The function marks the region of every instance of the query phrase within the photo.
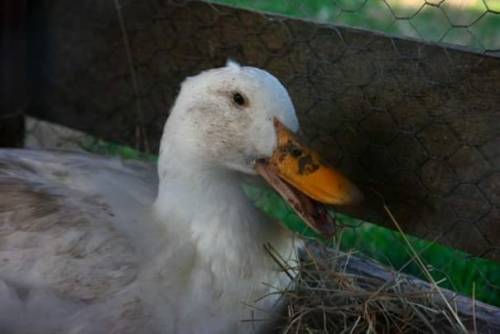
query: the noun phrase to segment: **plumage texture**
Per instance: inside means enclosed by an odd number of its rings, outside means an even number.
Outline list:
[[[271,319],[280,307],[276,291],[287,286],[290,281],[264,251],[263,244],[269,243],[283,256],[291,261],[296,260],[295,243],[290,233],[255,209],[243,195],[240,185],[243,174],[254,174],[253,165],[256,159],[270,155],[277,143],[272,121],[275,116],[292,130],[297,130],[298,124],[291,101],[282,85],[267,72],[231,63],[227,67],[208,71],[185,81],[166,125],[161,145],[157,179],[154,167],[146,164],[82,154],[49,151],[1,150],[0,156],[0,332],[21,333],[243,333],[263,332],[268,321],[242,321],[254,319]],[[232,99],[234,92],[242,93],[248,105],[237,107]]]
[[[142,164],[123,163],[117,160],[59,152],[42,152],[23,150],[2,150],[0,154],[0,272],[0,324],[1,332],[27,333],[59,331],[65,332],[67,327],[76,328],[84,326],[84,318],[94,312],[91,308],[122,290],[135,280],[139,271],[137,253],[124,232],[116,230],[115,226],[135,228],[126,221],[138,220],[147,203],[153,201],[155,194],[155,178],[154,169]],[[82,314],[75,318],[75,323],[71,318],[78,313]],[[119,198],[109,192],[120,194]]]

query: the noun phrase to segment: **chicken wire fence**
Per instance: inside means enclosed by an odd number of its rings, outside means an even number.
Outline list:
[[[223,65],[227,58],[266,69],[277,76],[287,87],[296,106],[305,140],[363,187],[367,199],[362,212],[353,215],[393,228],[383,209],[383,203],[389,205],[406,233],[463,250],[469,254],[498,261],[500,257],[500,112],[500,2],[483,0],[442,1],[378,0],[253,1],[217,0],[230,7],[213,2],[137,0],[68,2],[43,0],[32,5],[35,15],[32,21],[34,53],[38,58],[33,61],[35,93],[28,110],[29,115],[71,127],[100,138],[129,145],[144,151],[156,153],[163,126],[182,79],[205,69]],[[27,146],[86,147],[98,143],[90,137],[61,128],[46,126],[31,118],[27,127]],[[471,276],[480,279],[493,295],[500,296],[498,273],[478,266],[462,253]],[[455,264],[447,260],[433,270],[445,272]],[[286,15],[279,16],[258,11],[271,12]]]
[[[500,23],[500,2],[495,0],[328,0],[303,1],[291,0],[284,1],[246,0],[213,0],[218,3],[271,12],[297,17],[312,19],[318,22],[357,27],[394,35],[404,37],[459,46],[475,51],[498,55],[500,51],[500,38],[498,34]]]

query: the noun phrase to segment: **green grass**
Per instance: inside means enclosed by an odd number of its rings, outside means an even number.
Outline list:
[[[143,153],[130,147],[122,145],[107,142],[99,139],[93,138],[89,138],[80,143],[80,146],[83,150],[97,154],[114,156],[118,156],[126,159],[130,159],[150,161],[157,161],[157,156],[150,154]]]
[[[472,257],[466,253],[437,243],[433,243],[411,236],[407,236],[413,246],[427,265],[436,281],[441,282],[440,286],[453,290],[465,295],[471,296],[474,283],[476,298],[490,304],[500,306],[500,264],[486,259]],[[340,249],[344,251],[355,251],[403,272],[421,278],[426,279],[420,268],[411,258],[408,247],[398,232],[350,217],[335,212],[338,221],[345,227],[338,239],[340,243]],[[272,217],[282,222],[285,226],[307,238],[312,238],[328,243],[306,225],[301,220],[281,197],[270,188],[251,185],[243,185],[246,194],[258,207]],[[83,148],[89,152],[107,155],[119,156],[126,159],[135,159],[153,161],[157,160],[157,156],[141,153],[129,147],[92,139],[82,144]]]
[[[402,37],[410,37],[435,42],[440,42],[462,46],[479,51],[500,49],[500,15],[493,11],[500,11],[500,5],[493,1],[489,2],[490,12],[485,6],[482,0],[478,0],[463,7],[450,5],[450,2],[443,2],[439,7],[428,4],[422,5],[423,1],[371,0],[260,0],[211,0],[211,2],[260,11],[279,14],[287,16],[367,29]]]

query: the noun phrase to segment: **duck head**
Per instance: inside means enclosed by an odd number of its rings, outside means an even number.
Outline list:
[[[339,172],[323,163],[318,154],[300,143],[295,134],[299,129],[299,124],[292,101],[285,87],[271,74],[258,68],[242,66],[229,60],[225,67],[205,71],[184,81],[177,99],[166,124],[163,141],[167,140],[182,147],[183,160],[206,169],[222,169],[261,176],[283,197],[287,200],[298,214],[314,229],[326,236],[332,235],[334,222],[320,203],[335,205],[349,205],[359,202],[362,198],[361,193],[354,184]]]

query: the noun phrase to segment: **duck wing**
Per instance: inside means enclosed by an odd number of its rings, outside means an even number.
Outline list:
[[[90,319],[109,318],[115,332],[137,332],[146,329],[138,320],[145,321],[141,301],[134,298],[125,297],[124,291],[135,281],[138,275],[140,262],[134,237],[141,229],[140,221],[145,209],[153,203],[156,194],[157,178],[154,166],[150,164],[85,154],[56,151],[46,151],[6,149],[0,151],[0,332],[5,333],[110,332],[108,327],[96,320],[94,331]],[[127,319],[120,322],[117,318]]]

